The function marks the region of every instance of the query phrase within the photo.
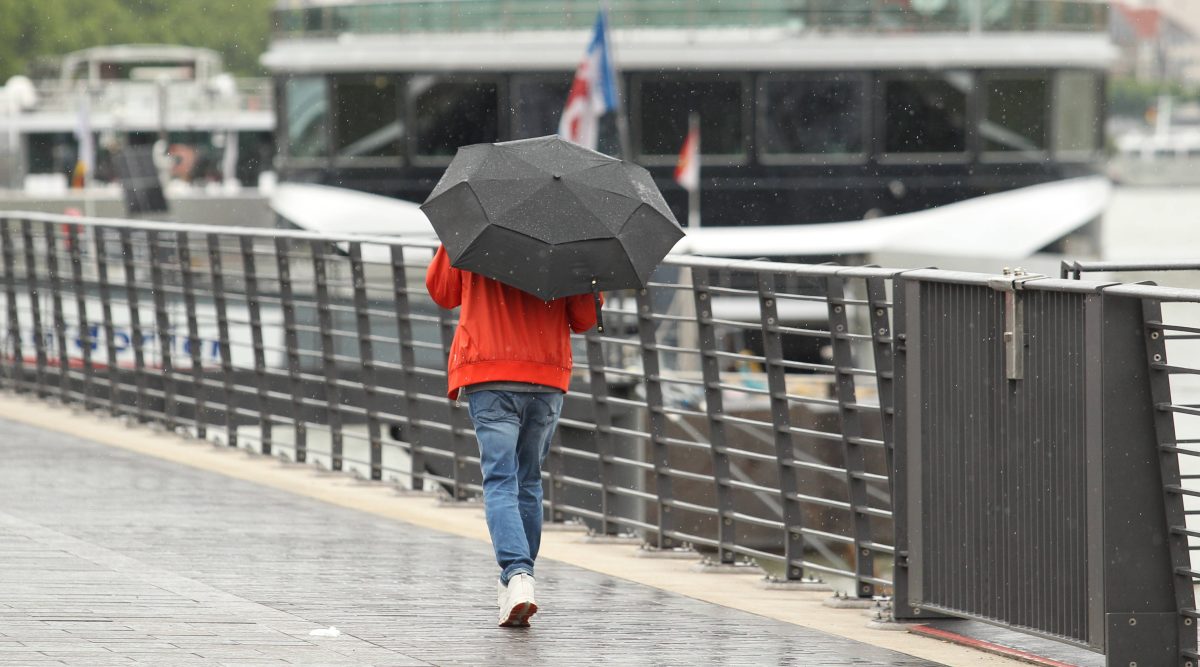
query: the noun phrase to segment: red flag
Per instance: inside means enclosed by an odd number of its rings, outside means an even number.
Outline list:
[[[674,174],[674,180],[685,189],[689,191],[699,190],[699,170],[700,166],[699,143],[700,137],[698,123],[692,123],[680,153],[677,165]]]

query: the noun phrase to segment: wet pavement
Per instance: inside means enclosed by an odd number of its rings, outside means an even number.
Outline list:
[[[0,619],[0,664],[41,665],[565,665],[931,665],[937,663],[670,593],[552,561],[538,561],[539,599],[543,607],[529,630],[495,628],[495,571],[487,545],[77,438],[0,420]],[[312,630],[333,626],[342,634],[336,637],[310,636]]]

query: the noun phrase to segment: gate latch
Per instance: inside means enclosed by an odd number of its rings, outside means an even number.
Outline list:
[[[1005,345],[1006,377],[1010,380],[1021,380],[1024,376],[1024,353],[1025,339],[1023,302],[1018,293],[1025,289],[1025,284],[1031,281],[1046,278],[1044,275],[1028,273],[1020,267],[1013,269],[1005,267],[1003,271],[1004,278],[989,279],[988,284],[992,289],[1003,292],[1005,297],[1005,319],[1003,336]]]

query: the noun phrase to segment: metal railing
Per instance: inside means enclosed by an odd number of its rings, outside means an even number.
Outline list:
[[[455,321],[429,301],[422,278],[433,245],[390,238],[330,237],[304,233],[20,214],[0,222],[5,299],[5,381],[9,386],[273,454],[419,489],[439,488],[460,501],[481,493],[477,454],[468,416],[444,395],[445,359]],[[892,558],[888,467],[873,359],[887,344],[885,328],[871,328],[872,312],[887,311],[883,270],[745,264],[671,260],[644,292],[612,295],[605,335],[575,336],[577,368],[547,469],[547,515],[553,520],[581,520],[601,534],[638,533],[655,548],[698,547],[723,564],[754,559],[780,579],[841,578],[861,596],[888,589]]]
[[[985,0],[951,0],[924,11],[887,0],[755,0],[747,2],[656,0],[614,0],[609,3],[611,24],[615,29],[773,28],[826,31],[914,32],[1019,31],[1104,32],[1109,18],[1107,3],[1090,0],[1015,0],[1003,3],[990,3]],[[593,0],[569,0],[554,3],[552,12],[544,0],[364,0],[356,2],[318,2],[275,10],[276,37],[327,37],[342,33],[401,33],[587,29],[594,23],[598,4]]]
[[[941,613],[984,620],[1152,665],[1162,650],[1196,661],[1192,554],[1200,545],[1200,530],[1188,526],[1200,437],[1185,421],[1197,415],[1200,359],[1176,348],[1200,337],[1200,328],[1174,307],[1200,307],[1200,291],[1019,276],[669,257],[645,290],[609,295],[605,332],[574,336],[576,368],[544,476],[547,520],[583,522],[596,535],[635,534],[650,549],[692,548],[715,564],[756,565],[779,581],[824,580],[856,596],[895,595],[898,619]],[[433,242],[0,212],[0,387],[145,421],[221,443],[468,502],[482,493],[477,451],[467,412],[445,396],[445,361],[455,317],[432,304],[422,284]]]

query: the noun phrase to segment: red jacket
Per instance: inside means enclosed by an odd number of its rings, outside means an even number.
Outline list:
[[[592,294],[566,297],[547,302],[527,293],[484,276],[452,267],[444,247],[439,247],[427,271],[426,284],[429,294],[438,305],[449,310],[462,305],[459,323],[449,352],[448,369],[448,396],[453,397],[461,387],[484,382],[501,381],[523,382],[557,387],[565,392],[569,384],[573,360],[569,336],[570,331],[581,333],[596,325],[596,317]]]

